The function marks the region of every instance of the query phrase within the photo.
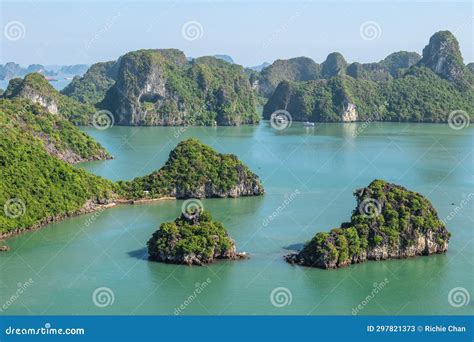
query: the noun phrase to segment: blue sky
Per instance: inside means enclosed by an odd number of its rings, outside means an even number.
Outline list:
[[[421,52],[434,32],[447,29],[453,32],[459,40],[465,63],[474,61],[473,50],[473,6],[471,2],[410,2],[308,1],[304,2],[240,1],[146,1],[140,2],[122,1],[1,1],[1,23],[2,35],[0,55],[0,63],[14,61],[23,65],[34,63],[47,64],[60,64],[91,63],[116,59],[128,51],[144,48],[179,48],[189,56],[220,54],[230,54],[237,63],[249,66],[281,58],[308,56],[321,63],[329,53],[335,51],[341,52],[349,62],[370,62],[382,59],[391,52],[402,50]],[[20,39],[8,39],[15,31],[6,32],[14,25],[19,31]],[[190,27],[189,33],[183,33],[183,27]]]

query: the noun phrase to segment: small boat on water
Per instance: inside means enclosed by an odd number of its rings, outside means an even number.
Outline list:
[[[316,125],[314,124],[316,123],[307,121],[302,124],[306,127],[313,127]]]

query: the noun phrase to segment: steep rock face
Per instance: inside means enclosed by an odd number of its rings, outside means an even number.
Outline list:
[[[341,267],[370,260],[382,260],[396,258],[404,258],[442,253],[447,252],[450,234],[429,201],[421,195],[407,190],[403,187],[380,180],[375,180],[367,187],[356,191],[357,205],[353,212],[350,222],[343,223],[340,228],[333,229],[328,233],[318,233],[300,252],[286,256],[286,260],[291,263],[327,269]]]
[[[342,115],[342,121],[345,122],[353,122],[358,121],[358,116],[356,108],[356,105],[352,103],[347,103],[345,106],[344,111]]]
[[[147,243],[149,256],[149,260],[176,264],[197,265],[201,266],[213,262],[217,259],[233,259],[233,260],[246,258],[246,253],[238,253],[234,242],[229,236],[223,225],[219,222],[213,221],[211,215],[206,211],[202,211],[202,208],[196,208],[195,210],[182,213],[180,217],[173,222],[162,223],[157,231],[155,232]]]
[[[342,54],[337,52],[333,52],[327,56],[326,60],[321,64],[321,77],[327,79],[335,76],[342,75],[346,73],[347,63]]]
[[[194,139],[189,139],[179,143],[177,147],[170,152],[169,159],[161,169],[147,176],[139,177],[127,182],[121,182],[124,197],[133,198],[156,198],[168,196],[179,198],[233,197],[262,195],[265,191],[257,176],[250,171],[236,156],[216,153],[218,152]]]
[[[104,99],[98,106],[114,113],[116,125],[170,125],[174,126],[185,125],[235,125],[256,123],[259,119],[255,107],[255,99],[248,76],[240,65],[228,63],[214,57],[201,57],[189,61],[181,51],[173,49],[166,50],[142,50],[131,52],[121,57],[117,62],[117,76],[115,84],[108,90]]]
[[[429,43],[423,50],[423,56],[419,63],[420,65],[424,65],[443,77],[451,81],[463,82],[466,70],[463,61],[458,42],[454,35],[448,31],[439,31],[430,38]]]
[[[319,65],[311,59],[306,57],[298,57],[285,60],[278,60],[263,69],[260,76],[258,90],[261,95],[265,97],[271,96],[273,92],[281,81],[302,81],[315,80],[321,77],[320,76],[321,66]]]

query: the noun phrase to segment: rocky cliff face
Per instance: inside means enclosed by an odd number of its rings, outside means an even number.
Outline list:
[[[3,96],[7,98],[19,97],[27,99],[38,104],[47,110],[51,114],[58,114],[59,99],[57,91],[52,87],[44,77],[44,76],[38,73],[32,73],[27,75],[26,75],[24,79],[19,78],[11,80]]]
[[[19,78],[10,80],[9,84],[3,95],[4,98],[12,99],[13,98],[24,98],[38,104],[51,114],[57,114],[77,125],[90,125],[93,115],[96,111],[92,105],[80,103],[74,99],[60,93],[52,87],[42,74],[36,73],[30,73],[22,79]]]
[[[419,63],[433,70],[434,72],[451,81],[460,82],[464,80],[466,69],[464,65],[458,42],[452,33],[448,31],[439,31],[430,38],[429,43],[423,50],[423,56]]]
[[[333,229],[328,233],[319,233],[298,253],[287,255],[286,260],[291,263],[327,269],[341,267],[370,260],[381,260],[397,258],[404,258],[441,253],[445,253],[448,249],[450,234],[429,201],[421,195],[407,190],[403,187],[380,180],[375,180],[367,187],[356,191],[357,204],[350,221],[342,224],[340,228]]]
[[[352,103],[347,103],[344,107],[344,111],[342,115],[342,121],[345,122],[353,122],[358,121],[358,116],[356,108],[356,105]]]

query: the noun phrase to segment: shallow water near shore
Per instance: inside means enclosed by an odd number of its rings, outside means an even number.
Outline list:
[[[116,159],[86,163],[78,166],[111,180],[128,179],[149,173],[163,165],[170,151],[181,140],[194,137],[222,152],[235,154],[261,178],[267,193],[261,197],[203,200],[204,207],[225,225],[240,251],[246,251],[251,259],[239,261],[222,261],[203,267],[161,264],[146,259],[146,242],[161,222],[172,220],[179,215],[183,201],[164,201],[135,205],[120,205],[106,210],[69,219],[7,240],[11,250],[0,255],[0,314],[246,314],[381,314],[441,314],[462,315],[474,313],[474,301],[458,307],[448,295],[452,289],[463,288],[474,297],[473,248],[474,197],[473,162],[474,127],[454,131],[448,125],[392,123],[317,124],[313,129],[297,123],[282,131],[273,130],[266,121],[257,126],[229,127],[115,127],[102,131],[89,128],[83,129],[103,144]],[[432,203],[453,234],[447,254],[403,260],[370,262],[330,271],[288,265],[282,257],[309,239],[317,232],[330,230],[349,218],[355,206],[354,190],[368,184],[376,177],[401,185],[425,195]]]

